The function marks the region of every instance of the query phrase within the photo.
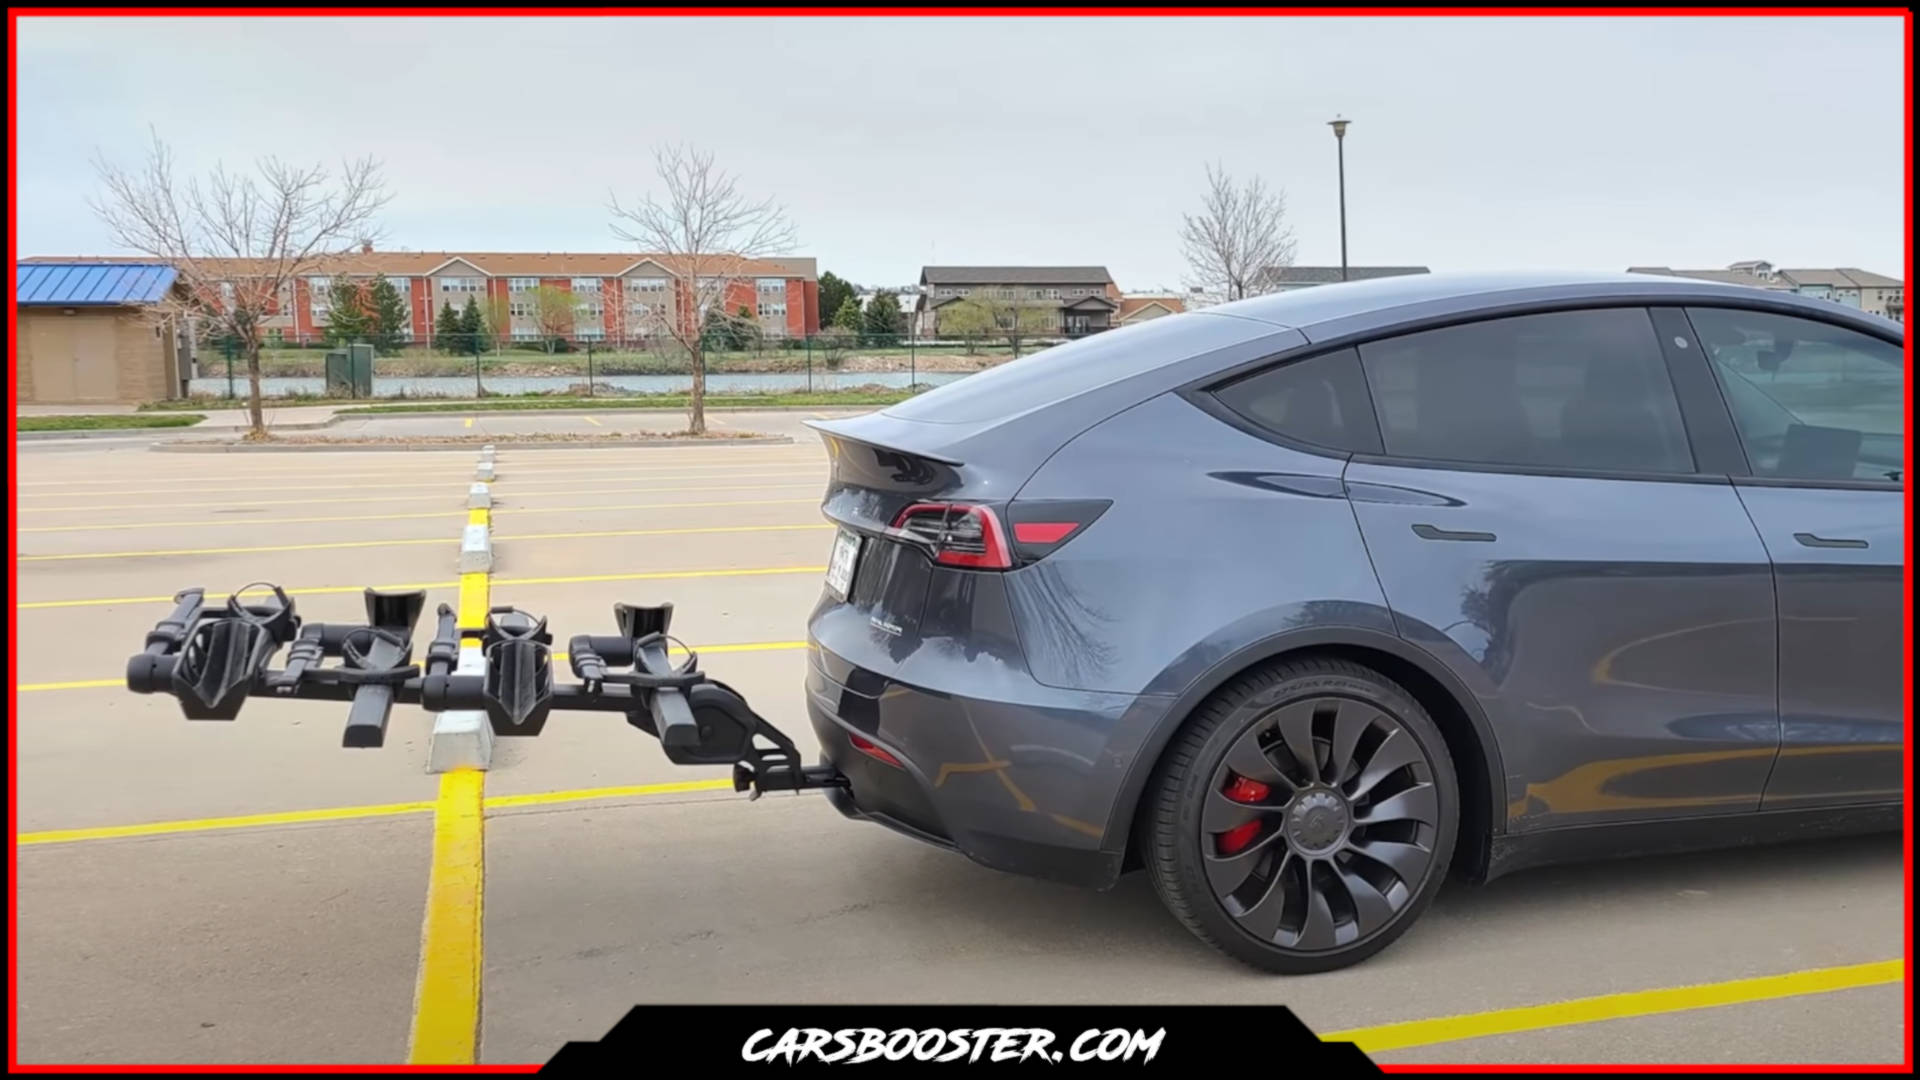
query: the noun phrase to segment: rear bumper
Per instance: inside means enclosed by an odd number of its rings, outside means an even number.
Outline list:
[[[882,675],[827,648],[817,638],[810,642],[806,692],[808,713],[825,761],[846,775],[848,787],[828,793],[833,804],[849,817],[876,822],[929,843],[952,848],[991,868],[1095,888],[1111,887],[1122,869],[1126,828],[1111,828],[1132,809],[1115,805],[1141,732],[1159,715],[1157,699],[1058,690],[1032,682],[1023,671],[984,673],[947,650],[923,663],[896,663],[894,676]],[[904,676],[916,669],[948,686],[968,685],[968,695],[906,681]],[[855,734],[897,758],[899,766],[883,762],[851,745]]]

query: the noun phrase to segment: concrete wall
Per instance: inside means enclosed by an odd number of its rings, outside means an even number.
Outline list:
[[[168,398],[179,394],[179,374],[174,335],[161,329],[140,310],[125,308],[91,309],[87,308],[37,310],[29,308],[20,312],[16,372],[17,401],[25,402],[64,403],[129,403]]]

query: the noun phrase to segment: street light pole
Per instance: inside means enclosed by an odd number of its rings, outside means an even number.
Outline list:
[[[1337,117],[1328,123],[1333,130],[1336,137],[1339,175],[1339,200],[1341,263],[1341,279],[1344,283],[1348,278],[1347,236],[1344,183],[1344,134],[1350,121]]]

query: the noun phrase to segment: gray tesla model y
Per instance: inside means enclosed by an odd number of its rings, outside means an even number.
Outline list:
[[[823,595],[811,617],[807,703],[826,758],[849,778],[838,807],[1007,870],[1101,887],[1141,865],[1178,919],[1227,954],[1280,973],[1320,971],[1361,961],[1407,930],[1449,874],[1478,881],[1539,862],[1899,826],[1903,794],[1904,326],[1827,300],[1693,280],[1633,275],[1429,276],[1327,286],[1240,301],[1071,341],[859,418],[818,422],[833,465],[823,512],[838,526]]]

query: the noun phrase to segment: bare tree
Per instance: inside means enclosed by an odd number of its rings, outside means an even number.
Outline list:
[[[1183,215],[1182,248],[1190,270],[1188,284],[1201,290],[1213,302],[1224,302],[1275,291],[1279,270],[1292,265],[1296,242],[1286,222],[1285,192],[1268,189],[1258,176],[1240,185],[1221,167],[1207,166],[1208,190],[1200,214]]]
[[[160,314],[187,320],[208,335],[228,338],[245,354],[249,379],[250,439],[266,438],[261,401],[260,351],[267,320],[295,303],[297,279],[325,269],[332,258],[374,242],[376,213],[389,201],[378,162],[370,157],[342,163],[336,177],[323,166],[295,166],[270,157],[257,162],[255,175],[234,174],[218,164],[205,179],[175,180],[172,151],[155,133],[145,164],[129,170],[100,158],[94,163],[104,190],[90,204],[120,245],[175,267],[178,285]]]
[[[688,431],[704,434],[705,352],[709,313],[732,320],[726,303],[730,289],[752,272],[754,261],[791,250],[794,235],[783,208],[771,200],[754,201],[740,192],[734,177],[716,168],[711,154],[675,145],[655,152],[656,170],[662,193],[623,205],[616,196],[610,198],[614,234],[660,259],[671,279],[670,301],[651,314],[649,330],[678,343],[687,352],[693,369]]]

